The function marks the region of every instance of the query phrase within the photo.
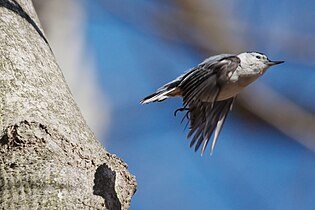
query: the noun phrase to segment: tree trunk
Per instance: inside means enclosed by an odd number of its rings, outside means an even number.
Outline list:
[[[32,4],[30,0],[0,0],[0,97],[1,101],[0,108],[0,209],[128,209],[130,205],[130,200],[136,189],[135,177],[128,172],[126,164],[119,158],[106,152],[97,140],[82,117],[59,68],[41,28]]]

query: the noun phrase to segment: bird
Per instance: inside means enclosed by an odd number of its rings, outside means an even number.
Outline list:
[[[141,100],[139,104],[146,104],[154,102],[160,102],[173,97],[182,97],[183,106],[175,111],[174,116],[179,111],[186,111],[183,119],[187,117],[189,124],[189,131],[187,137],[189,140],[191,137],[190,147],[195,146],[195,153],[202,145],[201,152],[202,156],[213,133],[212,144],[210,150],[210,155],[212,155],[219,135],[227,115],[231,111],[236,98],[240,91],[264,74],[269,67],[284,63],[284,61],[271,61],[265,54],[258,52],[244,52],[239,54],[221,54],[212,56],[206,59],[198,65],[175,79],[159,88],[154,92]]]

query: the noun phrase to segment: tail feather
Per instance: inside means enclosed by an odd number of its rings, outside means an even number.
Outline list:
[[[164,100],[170,97],[179,96],[181,95],[181,91],[178,87],[183,77],[182,75],[174,80],[166,84],[161,87],[154,93],[146,97],[140,101],[141,104],[145,104],[153,102],[159,102]]]
[[[145,104],[153,102],[159,102],[164,100],[170,97],[170,95],[168,95],[176,89],[177,88],[173,88],[171,89],[161,89],[154,93],[146,97],[140,101],[141,104]]]

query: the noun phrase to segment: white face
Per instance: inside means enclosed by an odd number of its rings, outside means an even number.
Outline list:
[[[269,64],[270,62],[266,55],[260,54],[262,53],[250,52],[251,53],[246,52],[238,55],[238,56],[241,60],[241,66],[245,68],[248,68],[257,73],[261,74],[270,66]]]

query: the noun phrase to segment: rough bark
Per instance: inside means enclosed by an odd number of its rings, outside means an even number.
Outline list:
[[[59,68],[42,30],[30,0],[0,0],[0,120],[0,209],[128,209],[131,198],[136,188],[135,178],[128,172],[126,164],[119,158],[106,152],[84,121]]]

